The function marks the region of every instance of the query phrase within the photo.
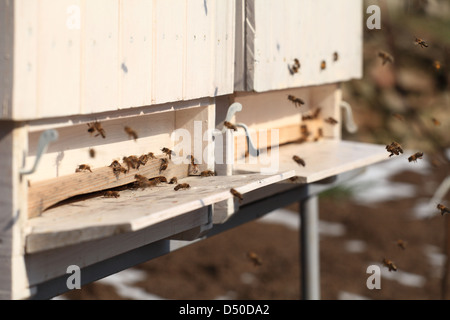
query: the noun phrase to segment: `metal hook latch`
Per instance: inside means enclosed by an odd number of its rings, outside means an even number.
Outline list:
[[[341,101],[340,106],[341,108],[345,110],[345,120],[344,122],[346,130],[350,133],[355,133],[358,129],[358,128],[354,121],[351,105],[348,103],[344,101]]]
[[[259,149],[255,148],[251,138],[250,135],[248,127],[245,124],[241,123],[235,123],[235,126],[243,128],[245,132],[246,136],[249,154],[252,156],[259,156],[260,154]],[[240,103],[236,102],[232,104],[229,106],[226,117],[224,121],[230,121],[236,112],[242,111],[242,106]],[[222,133],[226,132],[227,128],[224,126],[223,130],[222,128]]]
[[[47,150],[48,146],[51,142],[56,141],[58,138],[58,133],[56,130],[52,129],[48,129],[43,132],[40,136],[38,143],[36,156],[34,164],[32,168],[28,170],[27,171],[24,167],[19,171],[20,175],[28,175],[34,173],[37,168],[38,165],[42,155]]]

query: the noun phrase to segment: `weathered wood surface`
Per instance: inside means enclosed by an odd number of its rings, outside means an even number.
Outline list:
[[[116,234],[139,230],[161,222],[170,220],[191,211],[228,199],[234,198],[229,189],[234,188],[245,196],[247,192],[290,178],[295,174],[291,171],[269,175],[252,174],[229,176],[197,177],[187,177],[178,182],[190,184],[190,189],[174,191],[174,185],[164,183],[155,187],[133,190],[122,191],[119,198],[110,198],[98,197],[67,204],[49,209],[40,216],[28,220],[26,231],[26,243],[27,252],[35,252],[106,237]],[[167,237],[172,235],[167,233]]]

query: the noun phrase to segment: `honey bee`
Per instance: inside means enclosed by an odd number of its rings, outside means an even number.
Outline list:
[[[118,191],[107,191],[103,194],[105,198],[116,198],[120,197],[120,195]]]
[[[334,62],[338,61],[339,57],[339,56],[338,52],[334,52],[333,55],[333,61],[336,61]]]
[[[441,65],[440,61],[436,60],[433,62],[434,69],[435,68],[437,70],[441,69]]]
[[[135,174],[134,178],[139,181],[146,181],[150,180],[148,178],[144,176],[139,174]]]
[[[136,141],[138,138],[138,136],[136,132],[131,128],[127,126],[126,127],[125,125],[124,130],[128,135],[128,136],[133,138]]]
[[[408,159],[409,162],[413,162],[411,161],[417,162],[417,159],[422,159],[423,155],[423,153],[421,152],[416,152],[415,154],[411,155]]]
[[[295,106],[298,107],[305,104],[305,102],[303,100],[292,95],[288,95],[287,99],[294,103]]]
[[[398,241],[397,239],[397,244],[400,248],[404,250],[406,249],[406,245],[407,243],[403,240],[399,239]]]
[[[149,158],[152,159],[157,159],[154,154],[153,152],[149,152],[148,155]]]
[[[178,182],[177,177],[172,177],[169,182],[169,184],[177,184]]]
[[[438,208],[441,212],[442,217],[445,213],[450,213],[450,209],[444,205],[442,204],[438,204],[437,206],[437,210]]]
[[[174,190],[177,191],[181,189],[189,189],[190,187],[190,185],[186,183],[181,183],[183,184],[177,184],[179,185],[175,186]]]
[[[339,122],[332,117],[329,117],[324,120],[325,122],[330,124],[333,125],[337,124]]]
[[[289,181],[293,182],[297,182],[300,178],[298,176],[294,176],[290,178],[289,177]]]
[[[390,153],[389,157],[393,156],[394,154],[396,155],[400,155],[398,154],[403,153],[403,150],[400,144],[394,141],[389,145],[386,146],[386,150]]]
[[[89,165],[85,164],[80,164],[82,165],[79,165],[77,169],[76,168],[75,172],[79,172],[88,171],[92,172],[92,171]]]
[[[296,73],[298,73],[298,72],[300,68],[300,63],[298,59],[296,58],[294,59],[294,63],[293,65],[289,67],[290,72],[292,75]]]
[[[323,70],[327,69],[326,68],[326,61],[324,60],[322,60],[320,65],[320,69]]]
[[[173,151],[165,147],[160,150],[165,154],[168,155],[168,156],[170,160],[173,153]]]
[[[145,164],[147,163],[149,159],[149,155],[147,154],[143,154],[145,155],[141,155],[138,159],[139,164],[143,165],[147,165]]]
[[[153,186],[157,185],[155,181],[149,181],[149,179],[144,176],[137,174],[134,177],[136,180],[134,184],[135,186],[136,187],[144,189],[147,187]]]
[[[302,115],[302,120],[310,120],[317,119],[321,111],[321,108],[316,108],[318,109],[315,109],[313,113],[305,114],[307,115]]]
[[[384,258],[383,261],[382,261],[385,266],[388,267],[389,271],[397,271],[397,267],[391,260]]]
[[[404,121],[404,119],[403,115],[402,115],[398,113],[393,113],[392,116],[393,116],[397,119],[401,121]]]
[[[140,162],[137,156],[131,155],[133,156],[123,157],[123,161],[127,166],[129,172],[130,170],[130,168],[137,169],[139,169],[140,163]]]
[[[102,127],[100,122],[96,121],[93,123],[88,123],[88,129],[87,131],[92,134],[96,131],[99,132],[94,136],[96,137],[99,135],[101,135],[103,139],[104,138],[106,137],[105,131]]]
[[[232,129],[233,131],[237,131],[238,129],[236,128],[238,127],[233,124],[227,121],[225,121],[224,124],[224,126],[228,128],[228,129]]]
[[[389,54],[383,51],[379,51],[378,54],[382,61],[382,65],[384,65],[388,62],[392,63],[394,62],[394,58]]]
[[[169,163],[168,159],[164,158],[160,160],[161,162],[160,168],[159,169],[160,173],[165,170],[167,169]]]
[[[301,125],[300,132],[301,130],[301,135],[306,138],[310,135],[312,134],[310,133],[312,132],[308,131],[308,129],[307,125]]]
[[[423,48],[428,47],[428,45],[424,40],[417,37],[415,37],[415,43],[416,45],[420,45],[422,49]]]
[[[206,171],[202,171],[200,174],[201,177],[215,176],[215,172],[208,170],[204,170]]]
[[[92,148],[90,148],[89,151],[89,155],[91,158],[95,158],[96,153],[94,149]]]
[[[262,261],[258,255],[254,252],[251,252],[251,251],[247,253],[247,256],[252,263],[253,261],[254,266],[260,266],[262,265]]]
[[[238,198],[240,203],[243,201],[243,195],[233,188],[232,189],[231,187],[230,192],[234,197]]]
[[[121,165],[118,160],[114,160],[109,166],[110,167],[113,169],[113,172],[117,179],[119,177],[120,173],[125,173],[129,172],[123,167]]]
[[[441,124],[441,123],[438,119],[434,118],[431,119],[434,125],[436,126],[440,126]]]
[[[155,177],[154,179],[157,184],[160,183],[166,182],[166,183],[168,182],[166,177],[162,176],[157,176],[159,177]]]
[[[304,160],[296,155],[294,155],[293,158],[294,161],[300,165],[302,165],[304,168],[306,164]]]

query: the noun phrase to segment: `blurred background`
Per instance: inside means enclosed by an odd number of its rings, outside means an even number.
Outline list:
[[[439,187],[450,174],[450,0],[398,0],[394,1],[364,1],[364,9],[373,4],[381,8],[381,29],[369,29],[364,25],[364,78],[343,83],[343,99],[351,105],[359,131],[353,134],[343,131],[343,139],[387,145],[393,141],[401,142],[404,154],[370,167],[358,178],[321,194],[319,198],[319,210],[321,297],[325,299],[450,299],[449,264],[447,258],[450,253],[450,224],[448,214],[442,216],[436,207],[438,203],[450,206],[450,192],[443,194],[442,199],[432,199]],[[300,276],[299,209],[296,203],[257,220],[85,286],[55,299],[301,299]],[[381,289],[367,289],[367,267],[375,264],[381,267]],[[381,263],[384,258],[394,261],[398,271],[390,271]],[[408,162],[407,158],[415,152],[423,152],[424,156],[416,162]],[[256,254],[261,263],[257,264],[247,256],[249,252]],[[428,47],[416,43],[416,38],[422,39]],[[371,14],[363,14],[366,20]]]

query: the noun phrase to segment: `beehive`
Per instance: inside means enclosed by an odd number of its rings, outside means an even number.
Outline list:
[[[0,0],[0,73],[4,75],[0,89],[0,114],[1,127],[0,156],[6,173],[0,177],[2,184],[0,225],[3,230],[0,249],[0,297],[5,298],[27,298],[38,294],[38,288],[66,275],[67,265],[89,267],[164,239],[194,240],[226,220],[243,206],[273,193],[290,189],[294,185],[286,179],[298,176],[297,183],[310,183],[382,160],[387,157],[383,147],[342,141],[339,136],[342,127],[340,82],[361,77],[362,23],[362,3],[356,0],[338,4],[333,1],[254,1],[196,0],[185,2],[173,1],[65,0],[17,1]],[[264,172],[260,160],[248,164],[237,151],[234,163],[218,163],[217,152],[229,142],[239,150],[246,150],[242,126],[236,132],[222,129],[227,110],[235,102],[243,107],[229,120],[247,125],[252,131],[250,137],[262,154],[277,151],[277,167]],[[164,183],[147,188],[132,188],[137,173],[149,179],[162,175],[190,185],[190,189],[175,191],[174,186]],[[132,155],[139,156],[153,152],[156,158],[124,173],[114,174],[111,163]],[[162,147],[174,150],[166,170],[161,169]],[[288,94],[304,98],[305,105],[296,107],[287,98]],[[293,143],[304,136],[304,124],[315,132],[301,143]],[[307,166],[301,167],[291,159],[295,153],[304,157]],[[120,197],[104,198],[104,190],[120,190]],[[52,137],[40,158],[41,137]],[[210,177],[198,176],[202,170],[215,170],[218,175]],[[301,66],[297,73],[291,73],[293,59],[299,59]],[[320,117],[307,120],[307,114],[320,107]],[[229,192],[232,187],[245,196],[241,202]],[[329,126],[322,120],[332,116],[339,122]],[[94,123],[100,123],[103,130],[89,132]],[[88,164],[90,171],[76,172],[81,164]],[[136,139],[125,131],[127,126],[137,133]],[[28,172],[36,161],[40,160],[34,172]],[[192,154],[197,161],[194,166],[188,159]],[[262,139],[262,131],[268,132],[268,139]],[[326,61],[326,69],[321,68],[322,60]],[[314,139],[321,128],[323,134]]]

